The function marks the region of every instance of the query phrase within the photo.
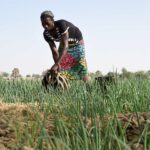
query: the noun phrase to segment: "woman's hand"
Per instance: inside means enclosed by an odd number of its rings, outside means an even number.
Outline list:
[[[60,70],[60,64],[55,64],[51,67],[50,71],[51,69],[52,73],[58,73]]]

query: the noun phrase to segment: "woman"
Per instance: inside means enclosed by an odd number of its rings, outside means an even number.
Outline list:
[[[45,39],[48,43],[51,49],[54,61],[55,62],[51,69],[52,72],[56,72],[61,71],[62,74],[66,76],[70,79],[81,79],[84,81],[90,80],[89,79],[87,70],[87,66],[85,56],[84,47],[84,43],[81,31],[75,26],[71,23],[65,20],[62,20],[54,21],[54,16],[52,12],[50,11],[45,11],[41,13],[41,22],[44,29],[45,29],[43,33]],[[55,44],[55,42],[56,42],[60,42],[59,47],[58,51]]]

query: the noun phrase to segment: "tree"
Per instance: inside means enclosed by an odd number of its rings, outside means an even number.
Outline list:
[[[128,73],[127,69],[126,68],[122,68],[122,74],[124,74]]]
[[[136,71],[134,75],[136,76],[134,77],[147,77],[147,74],[143,71],[138,71],[137,72]]]
[[[150,71],[149,69],[146,73],[149,78],[150,75]]]
[[[126,68],[122,68],[122,74],[119,76],[125,78],[129,78],[133,76],[133,73],[128,71],[127,70]]]
[[[4,77],[8,77],[9,75],[10,74],[6,72],[2,72],[1,76]]]
[[[27,76],[26,74],[26,78],[30,78],[32,76],[28,74]]]
[[[14,68],[12,71],[11,77],[16,78],[22,77],[21,76],[18,68]]]
[[[95,74],[98,78],[98,76],[103,76],[101,71],[97,70],[95,73]]]
[[[41,77],[39,74],[33,74],[32,77],[37,79]]]

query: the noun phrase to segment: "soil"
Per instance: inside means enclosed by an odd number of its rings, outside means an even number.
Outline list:
[[[0,105],[0,150],[17,150],[21,149],[26,150],[33,150],[32,148],[24,145],[23,146],[22,148],[19,148],[19,146],[21,134],[25,134],[24,133],[25,130],[29,132],[31,129],[32,131],[31,126],[33,126],[33,124],[39,124],[34,122],[38,121],[37,120],[36,118],[40,119],[40,121],[44,120],[44,115],[43,113],[39,111],[38,104],[22,104],[18,103],[13,104],[13,103],[10,104],[1,102]],[[47,116],[46,128],[48,133],[51,134],[51,132],[53,127],[52,119],[50,115],[48,118]],[[38,127],[37,129],[39,129]]]
[[[44,114],[40,111],[38,104],[21,104],[17,103],[13,104],[3,103],[1,101],[0,106],[0,150],[19,150],[18,145],[20,141],[19,137],[23,132],[25,127],[28,131],[32,130],[31,127],[37,120],[37,114],[40,121],[44,120]],[[144,143],[142,137],[139,141],[139,138],[141,135],[145,127],[145,125],[149,125],[150,123],[150,113],[127,113],[125,114],[118,114],[117,117],[120,124],[125,131],[127,141],[130,146],[132,150],[144,150]],[[48,134],[52,134],[54,129],[53,122],[53,117],[49,115],[50,116],[47,116],[45,124],[46,130]],[[85,121],[86,127],[89,128],[92,124],[90,119],[89,119]],[[31,147],[26,146],[25,142],[22,148],[25,150],[33,150],[33,148]],[[103,117],[107,120],[106,123],[109,120],[114,118],[110,116],[105,116],[107,117]],[[116,128],[118,128],[118,123],[116,123]],[[19,128],[17,128],[18,126],[19,124]]]

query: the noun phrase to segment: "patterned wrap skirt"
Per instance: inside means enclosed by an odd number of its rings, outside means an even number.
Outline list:
[[[84,43],[82,40],[82,43],[74,44],[69,44],[69,47],[66,54],[63,57],[60,63],[61,69],[61,73],[66,77],[71,80],[78,79],[83,79],[83,77],[87,76],[88,72],[87,69],[87,65],[85,57],[85,52]],[[62,50],[62,46],[60,46],[59,49],[59,54],[61,53],[63,49]]]

